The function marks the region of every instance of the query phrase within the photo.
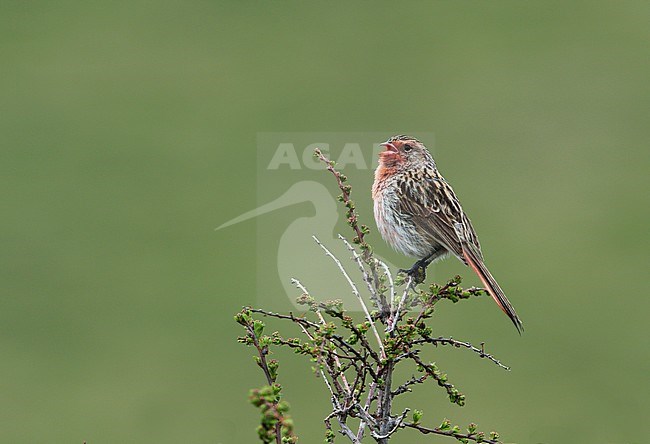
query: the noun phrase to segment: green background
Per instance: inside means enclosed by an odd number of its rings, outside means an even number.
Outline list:
[[[0,16],[0,443],[254,443],[257,412],[246,402],[247,390],[263,381],[247,350],[234,341],[240,332],[231,317],[242,305],[256,303],[256,232],[261,223],[275,236],[288,221],[274,214],[214,232],[216,226],[256,206],[256,135],[260,132],[436,132],[436,159],[473,219],[489,262],[523,319],[527,330],[521,338],[489,299],[440,307],[437,318],[438,332],[481,342],[514,368],[509,374],[463,351],[437,350],[431,355],[468,397],[466,408],[449,405],[440,389],[430,384],[411,396],[410,405],[426,411],[422,422],[435,426],[444,416],[463,425],[474,420],[483,429],[500,431],[506,443],[642,443],[647,439],[650,360],[648,344],[648,195],[650,82],[648,3],[627,1],[341,3],[80,1],[36,2],[1,1]],[[323,386],[298,357],[282,353],[281,376],[302,443],[320,443],[328,404]],[[369,193],[365,182],[355,190],[362,217],[373,227]],[[369,238],[380,252],[400,264],[407,261],[387,248],[374,231]],[[452,259],[436,268],[444,276],[470,272]],[[395,443],[445,442],[405,431]]]

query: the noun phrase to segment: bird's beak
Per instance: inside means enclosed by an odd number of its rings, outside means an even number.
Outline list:
[[[386,149],[386,151],[391,151],[397,153],[398,151],[397,147],[393,144],[389,142],[385,142],[381,144],[380,145],[380,146],[384,146]]]

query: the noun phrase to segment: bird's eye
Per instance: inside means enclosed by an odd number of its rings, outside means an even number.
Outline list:
[[[411,145],[407,144],[405,144],[404,147],[404,151],[408,152],[412,150],[413,147]]]

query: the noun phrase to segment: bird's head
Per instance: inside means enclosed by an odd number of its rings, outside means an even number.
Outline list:
[[[379,154],[380,166],[393,170],[401,171],[428,166],[435,166],[433,159],[425,145],[414,137],[402,135],[398,135],[392,137],[382,144],[386,149]]]

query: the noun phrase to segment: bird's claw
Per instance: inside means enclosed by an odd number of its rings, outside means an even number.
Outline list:
[[[406,274],[411,277],[416,285],[424,282],[426,278],[426,266],[419,261],[418,261],[409,269],[399,269],[398,272]]]

